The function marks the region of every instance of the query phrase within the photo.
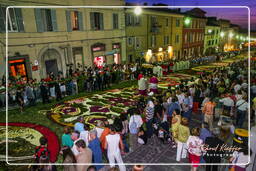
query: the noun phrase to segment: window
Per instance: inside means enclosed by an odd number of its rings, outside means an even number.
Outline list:
[[[133,44],[132,39],[132,37],[128,37],[128,45],[131,46]]]
[[[141,22],[140,16],[134,16],[135,20],[135,25],[140,25],[140,20]]]
[[[208,42],[208,46],[210,46],[211,45],[211,41],[209,40]]]
[[[125,19],[126,23],[126,26],[132,26],[133,24],[133,19],[134,19],[132,14],[127,13],[125,16],[126,20]]]
[[[169,20],[170,19],[166,18],[166,26],[169,26]]]
[[[164,36],[164,45],[168,45],[169,43],[169,36]]]
[[[104,29],[103,14],[104,13],[95,12],[91,12],[90,15],[91,29],[94,30],[102,30]]]
[[[135,37],[135,48],[139,48],[140,46],[140,39],[137,37]]]
[[[152,16],[151,19],[151,24],[152,26],[156,26],[157,22],[157,18],[154,16]]]
[[[66,15],[67,27],[67,31],[70,32],[72,31],[83,30],[83,17],[82,12],[76,11],[66,11]]]
[[[118,23],[118,14],[113,14],[113,29],[118,29],[119,28]]]
[[[180,19],[176,19],[176,27],[180,27]]]
[[[72,25],[72,30],[79,30],[78,15],[78,11],[73,11],[72,13],[71,11]]]
[[[151,40],[151,46],[154,47],[156,46],[156,36],[154,35],[152,35]]]
[[[49,9],[44,9],[46,10],[42,10],[43,22],[44,27],[45,25],[45,29],[43,30],[48,31],[53,31],[52,18],[51,14],[51,10]]]
[[[8,24],[8,31],[13,32],[20,32],[24,31],[24,27],[23,22],[22,13],[20,8],[9,8],[8,13],[9,11],[9,15],[7,16]],[[0,31],[3,32],[5,31],[5,27],[7,22],[6,19],[6,7],[0,7]]]
[[[187,32],[184,37],[184,42],[187,43],[188,42],[188,38],[187,34],[188,36]]]
[[[37,28],[38,32],[55,31],[57,31],[57,25],[56,14],[56,10],[52,9],[42,9],[36,8],[35,11],[35,15]]]
[[[175,37],[175,43],[179,43],[179,36],[178,33]]]
[[[217,45],[218,41],[216,38],[215,44]]]

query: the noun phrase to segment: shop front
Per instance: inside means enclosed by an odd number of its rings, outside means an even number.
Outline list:
[[[10,57],[8,61],[9,73],[10,76],[17,78],[21,77],[22,78],[26,80],[28,79],[30,74],[29,73],[28,68],[29,70],[29,61],[28,56],[19,56],[15,57]]]
[[[97,43],[93,45],[92,44],[91,49],[93,60],[94,65],[95,65],[100,68],[104,67],[107,61],[106,60],[105,51],[106,47],[105,49],[105,44],[101,43]]]

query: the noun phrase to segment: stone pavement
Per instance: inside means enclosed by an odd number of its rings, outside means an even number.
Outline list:
[[[170,144],[164,144],[155,136],[154,136],[150,139],[149,139],[147,144],[145,145],[141,145],[134,151],[124,156],[123,159],[125,163],[160,163],[168,164],[169,163],[174,164],[172,165],[149,165],[145,166],[145,171],[168,171],[172,170],[179,171],[185,171],[190,170],[190,166],[178,165],[176,165],[177,161],[176,160],[176,148],[172,148]],[[200,115],[193,114],[191,122],[190,127],[199,127],[201,122],[200,121]],[[182,162],[177,162],[180,164],[185,163],[189,163],[188,159],[184,159],[180,161]],[[132,166],[127,166],[127,170],[131,170]]]

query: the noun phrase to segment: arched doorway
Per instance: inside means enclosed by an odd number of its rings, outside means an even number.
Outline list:
[[[63,61],[61,57],[61,54],[55,49],[46,49],[41,56],[41,68],[40,73],[41,77],[45,78],[47,75],[48,74],[52,72],[56,77],[60,71],[62,72],[64,71],[63,64],[62,66]]]

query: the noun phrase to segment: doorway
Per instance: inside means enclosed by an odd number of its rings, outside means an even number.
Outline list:
[[[47,75],[48,74],[52,72],[53,72],[53,73],[56,78],[58,74],[58,69],[57,60],[55,59],[51,60],[47,60],[45,61],[46,71]]]

